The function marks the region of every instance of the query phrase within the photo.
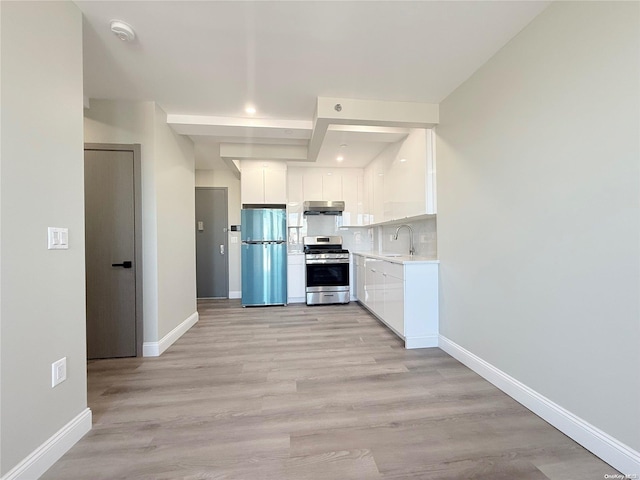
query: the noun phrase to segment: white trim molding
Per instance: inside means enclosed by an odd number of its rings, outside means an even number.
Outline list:
[[[0,480],[30,480],[37,479],[46,472],[49,468],[78,442],[85,434],[91,430],[92,424],[92,416],[90,408],[87,408],[64,426],[12,469],[3,476]]]
[[[143,357],[155,357],[159,356],[193,326],[198,322],[199,318],[198,312],[195,312],[166,335],[158,342],[143,342]]]
[[[229,291],[229,299],[238,299],[242,298],[242,292],[240,291]]]
[[[438,335],[426,335],[428,336],[405,337],[405,348],[408,349],[439,347],[439,340]]]
[[[626,475],[638,475],[640,471],[640,452],[636,451],[522,383],[444,336],[439,335],[439,347],[540,417],[615,468]]]

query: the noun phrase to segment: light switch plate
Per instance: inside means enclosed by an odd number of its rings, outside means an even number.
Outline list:
[[[57,361],[52,363],[52,388],[56,386],[62,382],[66,380],[67,373],[66,372],[66,357],[64,357]]]
[[[54,227],[48,227],[48,249],[69,249],[68,240],[68,228]]]

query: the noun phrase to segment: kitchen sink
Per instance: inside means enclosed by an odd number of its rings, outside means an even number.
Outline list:
[[[400,254],[390,253],[388,254],[382,254],[382,256],[387,257],[401,257],[405,255]]]

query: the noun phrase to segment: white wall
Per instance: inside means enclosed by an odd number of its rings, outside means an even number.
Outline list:
[[[85,110],[85,143],[100,143],[141,144],[142,168],[142,199],[143,221],[142,227],[143,253],[143,287],[144,343],[157,342],[196,311],[195,302],[195,235],[193,226],[194,218],[194,154],[192,141],[186,137],[176,135],[166,124],[166,114],[153,102],[135,102],[91,99],[90,108]]]
[[[156,190],[158,246],[158,330],[160,339],[196,312],[195,227],[195,186],[194,145],[190,138],[175,133],[166,123],[166,113],[156,105],[155,110],[155,144]]]
[[[196,170],[195,182],[197,187],[226,187],[228,190],[228,219],[229,225],[240,225],[241,219],[240,180],[235,177],[231,171],[221,170]],[[241,248],[240,232],[229,232],[229,241],[228,245],[229,257],[229,287],[230,297],[235,298],[240,298],[241,286]],[[231,238],[236,237],[236,243],[232,243]]]
[[[4,475],[63,427],[87,411],[86,386],[83,174],[83,155],[82,16],[72,2],[1,2],[1,174],[1,321],[1,429],[0,474]],[[48,226],[69,227],[69,250],[47,251],[47,230]],[[51,363],[67,356],[67,380],[56,387],[51,387]]]
[[[440,125],[437,130],[438,172],[438,251],[441,262],[440,333],[636,451],[640,449],[640,316],[639,305],[640,223],[640,180],[639,9],[638,2],[555,2],[440,105]]]

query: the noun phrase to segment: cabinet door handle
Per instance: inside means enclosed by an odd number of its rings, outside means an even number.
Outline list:
[[[223,255],[225,254],[225,248],[224,244],[220,244],[220,254]]]

